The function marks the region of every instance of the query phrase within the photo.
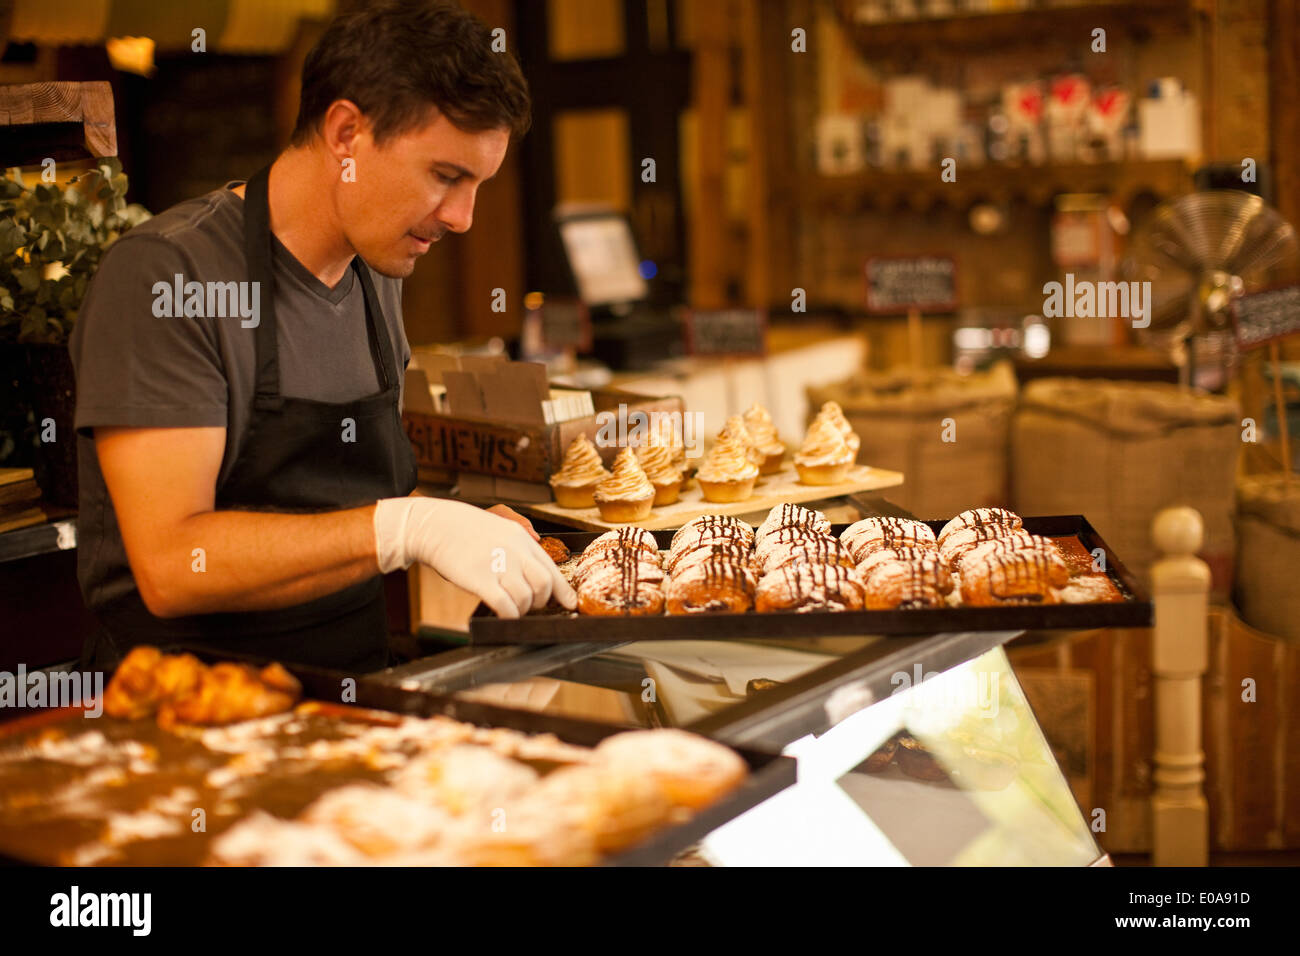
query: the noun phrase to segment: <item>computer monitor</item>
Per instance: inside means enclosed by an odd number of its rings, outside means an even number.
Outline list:
[[[556,219],[562,242],[579,297],[587,306],[598,308],[644,301],[648,294],[648,286],[641,272],[640,258],[627,216],[612,210],[602,209],[565,214],[557,213]]]

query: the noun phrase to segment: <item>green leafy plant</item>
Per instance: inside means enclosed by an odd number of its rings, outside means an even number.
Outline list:
[[[97,166],[76,176],[65,186],[40,182],[28,188],[20,169],[9,168],[0,180],[0,342],[62,345],[70,334],[90,280],[107,248],[126,230],[151,217],[141,205],[125,203],[128,182],[117,157],[99,159]]]

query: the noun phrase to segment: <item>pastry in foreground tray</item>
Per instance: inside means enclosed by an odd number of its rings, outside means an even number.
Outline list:
[[[1034,536],[1024,531],[1001,525],[984,525],[979,527],[963,528],[951,532],[939,547],[939,552],[952,570],[957,572],[963,559],[974,550],[984,544],[996,541],[1004,541],[1010,543],[1031,544]]]
[[[756,577],[748,566],[729,558],[715,554],[707,559],[682,567],[670,579],[666,594],[666,604],[669,615],[723,612],[744,613],[753,606]]]
[[[635,452],[643,469],[654,487],[655,492],[653,505],[657,507],[673,503],[677,501],[684,482],[683,473],[673,464],[671,452],[669,448],[652,440],[650,444],[638,446]]]
[[[750,461],[747,435],[740,435],[729,427],[725,427],[716,439],[708,455],[696,474],[704,500],[717,503],[728,503],[746,500],[752,495],[754,485],[759,473],[757,465]]]
[[[777,430],[769,412],[761,404],[755,403],[743,414],[743,421],[753,443],[764,455],[764,460],[759,465],[761,474],[769,474],[779,472],[782,468],[786,450],[784,443],[780,440]]]
[[[593,496],[602,520],[612,523],[624,523],[643,520],[650,514],[655,498],[655,488],[638,461],[633,448],[625,447],[619,451],[609,476],[598,482]]]
[[[979,543],[958,558],[956,570],[960,575],[969,567],[973,568],[986,556],[1006,554],[1017,552],[1029,552],[1042,554],[1049,563],[1055,565],[1059,564],[1060,568],[1053,571],[1059,579],[1062,569],[1068,579],[1069,574],[1068,565],[1056,544],[1049,538],[1020,531],[1006,536]]]
[[[730,748],[689,732],[673,729],[657,729],[652,731],[629,731],[606,738],[594,749],[597,763],[646,774],[656,781],[672,806],[700,809],[714,803],[738,786],[749,773],[743,760]]]
[[[856,562],[860,563],[873,552],[880,550],[905,548],[929,550],[935,548],[935,535],[929,526],[918,520],[887,516],[865,518],[851,524],[841,532],[840,539],[850,551]]]
[[[935,552],[921,552],[916,557],[882,562],[874,567],[866,579],[866,608],[872,610],[886,610],[943,607],[946,597],[953,589],[953,580],[947,567]]]
[[[589,508],[594,506],[594,493],[599,482],[609,476],[595,446],[586,435],[579,435],[572,440],[566,450],[561,469],[550,476],[549,481],[557,505],[567,508]]]
[[[774,537],[784,538],[784,534],[765,539],[765,546],[759,559],[761,571],[766,573],[791,563],[810,564],[835,564],[852,567],[854,563],[848,551],[835,536],[824,534],[804,534],[793,540],[774,540]]]
[[[1002,528],[1010,531],[1022,529],[1022,518],[1014,512],[1001,508],[977,508],[962,512],[947,522],[939,532],[937,540],[941,547],[952,534],[968,529],[988,529],[988,537],[999,536],[991,531],[995,528]]]
[[[665,570],[675,576],[683,573],[693,565],[713,559],[723,559],[752,570],[756,567],[756,559],[753,551],[738,540],[713,540],[693,546],[685,546],[679,551],[670,553],[664,564]]]
[[[105,713],[113,717],[136,719],[158,712],[158,726],[170,730],[181,724],[215,725],[231,723],[288,711],[301,697],[301,686],[295,677],[276,662],[259,670],[247,664],[220,663],[208,668],[190,654],[164,655],[157,648],[143,645],[133,649],[122,661],[105,691]]]
[[[540,538],[539,544],[556,565],[563,564],[570,556],[570,550],[564,542],[555,537],[545,536]]]
[[[775,532],[788,529],[829,534],[831,530],[831,523],[823,513],[797,504],[783,503],[772,508],[754,533],[756,547],[761,547],[763,539]]]
[[[862,610],[865,598],[865,585],[855,569],[837,565],[815,564],[808,565],[792,564],[774,570],[763,576],[757,588],[755,605],[757,611],[786,610],[808,611],[821,610]]]
[[[580,613],[597,616],[636,616],[660,614],[664,609],[663,573],[658,567],[635,554],[623,554],[611,553],[611,559],[597,563],[584,573],[577,587],[578,609]]]
[[[1056,589],[1068,584],[1068,570],[1059,557],[1055,562],[1041,552],[1021,551],[1009,553],[996,553],[987,555],[978,561],[966,566],[961,575],[961,595],[964,603],[973,606],[1029,605],[1044,605],[1060,603]]]
[[[675,532],[670,542],[670,550],[675,551],[689,543],[690,545],[713,540],[736,540],[748,547],[752,545],[755,534],[753,528],[734,516],[706,514],[693,518]]]
[[[855,460],[855,454],[831,421],[823,418],[818,418],[810,425],[803,442],[794,456],[794,462],[801,483],[811,485],[831,485],[844,481]]]

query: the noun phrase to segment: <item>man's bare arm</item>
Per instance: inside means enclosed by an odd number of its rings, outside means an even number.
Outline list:
[[[249,611],[287,607],[326,595],[378,573],[373,525],[374,505],[321,514],[301,515],[213,510],[216,484],[224,450],[226,429],[208,428],[95,428],[95,444],[102,472],[115,509],[130,565],[145,606],[159,618],[222,611]],[[202,564],[194,550],[202,548]]]

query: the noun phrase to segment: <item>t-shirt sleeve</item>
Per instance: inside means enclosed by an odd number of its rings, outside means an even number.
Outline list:
[[[70,348],[77,379],[76,429],[85,432],[97,426],[152,427],[210,427],[227,425],[228,384],[212,318],[156,316],[157,283],[174,286],[175,276],[194,276],[183,250],[162,236],[142,235],[123,238],[106,253],[92,281],[71,337]]]

